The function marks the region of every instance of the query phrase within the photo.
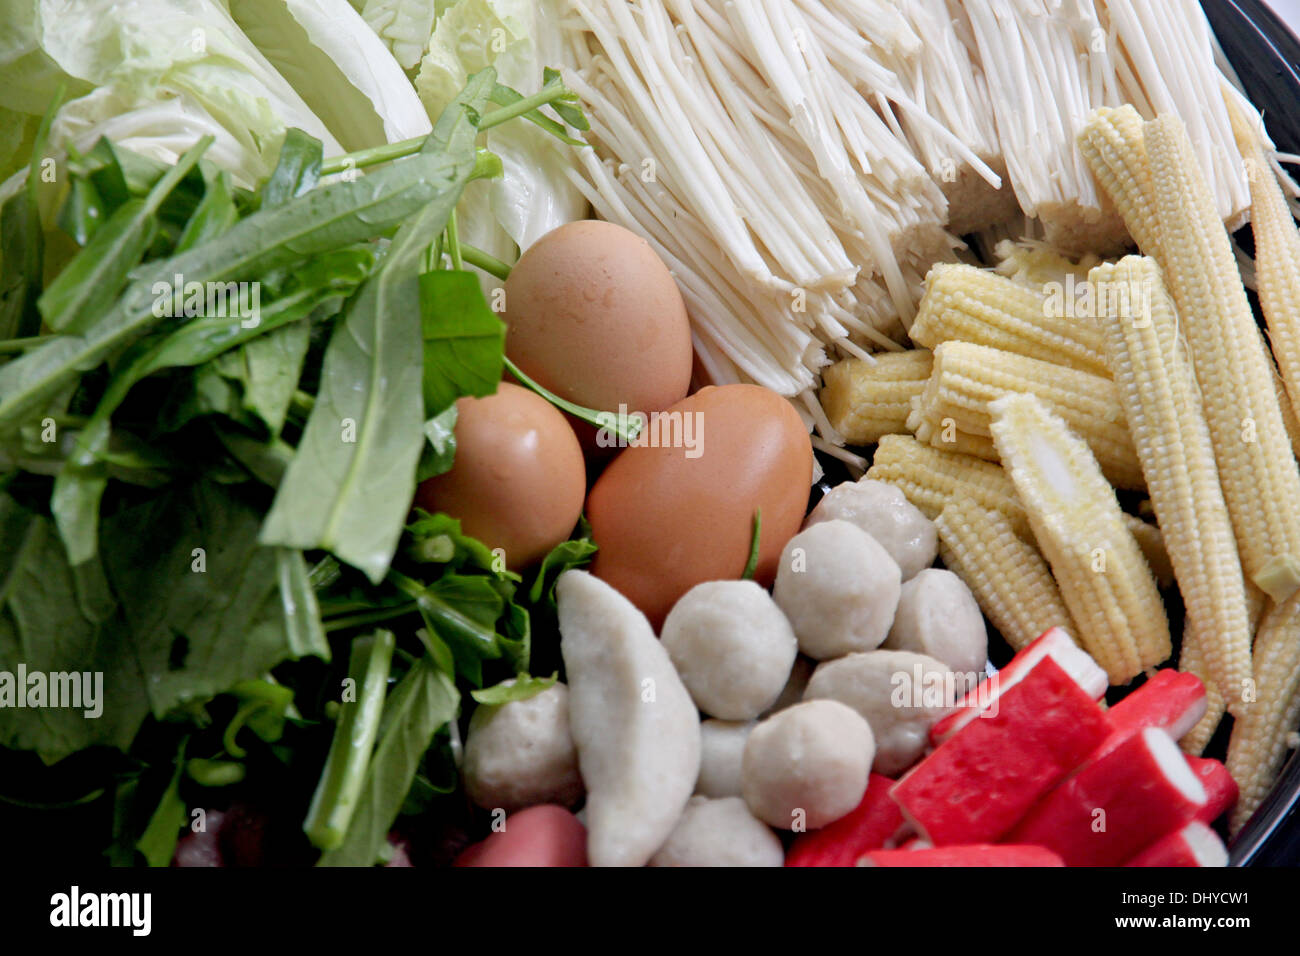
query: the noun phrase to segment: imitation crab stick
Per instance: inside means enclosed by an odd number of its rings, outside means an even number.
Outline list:
[[[1044,656],[1015,685],[999,694],[996,709],[989,708],[979,720],[971,720],[905,775],[889,792],[922,836],[937,846],[996,841],[1012,828],[1037,800],[1086,759],[1109,734],[1104,714],[1092,696],[1050,656]]]
[[[1222,762],[1212,759],[1189,755],[1187,759],[1190,766],[1206,790],[1206,803],[1197,814],[1195,818],[1207,824],[1211,824],[1235,805],[1239,792],[1238,785],[1227,768]]]
[[[1131,867],[1226,867],[1228,860],[1228,852],[1219,836],[1201,821],[1192,821],[1180,829],[1163,837],[1128,861],[1124,866]]]
[[[1120,864],[1162,836],[1192,820],[1207,802],[1206,790],[1171,736],[1162,730],[1151,727],[1133,734],[1105,754],[1088,761],[1077,773],[1041,800],[1009,834],[1008,842],[1039,844],[1059,854],[1068,866],[1112,866]]]
[[[1207,698],[1205,684],[1194,675],[1167,668],[1157,672],[1140,687],[1126,696],[1106,712],[1106,718],[1111,727],[1111,737],[1102,745],[1101,752],[1107,751],[1136,731],[1151,727],[1163,730],[1176,740],[1180,739],[1200,721],[1207,709]]]
[[[1036,664],[1050,656],[1070,679],[1094,700],[1101,698],[1108,685],[1107,676],[1088,654],[1077,646],[1061,627],[1047,629],[986,682],[967,692],[950,713],[932,727],[930,735],[933,744],[940,744],[956,733],[972,720],[996,706],[998,699],[1031,672]]]
[[[786,867],[851,867],[863,853],[883,847],[905,822],[897,805],[888,794],[894,780],[873,772],[869,778],[867,791],[858,807],[846,815],[822,828],[799,835],[789,849],[785,861]]]
[[[1065,865],[1060,857],[1046,848],[1030,845],[1003,845],[976,844],[919,849],[876,850],[865,854],[858,862],[858,866],[899,867],[1060,867]]]

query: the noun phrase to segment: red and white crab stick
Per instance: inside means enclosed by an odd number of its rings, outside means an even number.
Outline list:
[[[1090,692],[1058,665],[1054,655],[1045,654],[1009,688],[1002,687],[995,708],[990,707],[977,719],[971,719],[906,774],[889,792],[919,834],[936,846],[997,842],[1041,796],[1081,764],[1110,733],[1105,716]]]
[[[1028,675],[1040,661],[1049,657],[1093,700],[1099,700],[1109,686],[1106,674],[1086,652],[1077,646],[1063,629],[1055,627],[1049,629],[1015,655],[1010,662],[989,679],[967,693],[944,718],[935,723],[930,732],[931,744],[938,745],[954,735],[985,710],[993,710],[1000,698]]]
[[[1219,836],[1203,822],[1196,820],[1160,839],[1127,862],[1126,867],[1226,867],[1228,862],[1228,851]]]
[[[1044,847],[1028,845],[1001,845],[978,844],[917,849],[876,850],[865,854],[858,861],[858,866],[901,867],[1060,867],[1065,865],[1060,857]]]
[[[1034,844],[1047,847],[1060,855],[1068,866],[1118,866],[1172,830],[1189,823],[1207,803],[1206,789],[1171,736],[1163,730],[1149,727],[1126,738],[1109,751],[1087,762],[1077,773],[1041,800],[1011,832],[1007,842]]]
[[[1208,758],[1187,756],[1188,763],[1205,789],[1207,798],[1205,806],[1197,813],[1196,819],[1207,824],[1211,824],[1236,803],[1239,790],[1238,785],[1222,762]]]
[[[1108,750],[1135,731],[1150,727],[1165,730],[1174,740],[1179,740],[1197,724],[1206,712],[1207,702],[1205,686],[1195,675],[1168,668],[1157,672],[1140,687],[1129,694],[1110,708],[1105,715],[1112,729],[1111,737],[1101,746],[1103,751]]]

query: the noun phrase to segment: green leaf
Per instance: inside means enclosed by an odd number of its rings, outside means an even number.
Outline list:
[[[366,771],[364,785],[346,837],[342,843],[322,856],[318,866],[370,866],[379,860],[387,842],[387,836],[401,809],[423,757],[438,730],[457,716],[460,696],[451,680],[427,657],[417,662],[394,690],[384,710],[382,733]]]
[[[238,348],[222,354],[216,361],[218,370],[227,378],[241,385],[243,407],[263,421],[272,437],[278,435],[283,425],[292,397],[300,379],[303,363],[309,346],[310,328],[306,320],[299,320],[255,338]]]
[[[275,167],[261,190],[261,207],[266,208],[282,204],[305,193],[316,186],[319,181],[324,150],[320,141],[298,128],[290,128],[286,132]]]
[[[454,431],[457,419],[457,406],[454,403],[424,423],[423,431],[428,442],[423,451],[417,473],[417,481],[422,481],[449,471],[454,463],[456,444]]]
[[[314,845],[324,850],[335,849],[343,845],[365,781],[366,770],[379,729],[395,641],[391,632],[381,630],[353,641],[348,672],[348,687],[354,696],[343,701],[331,746],[304,824],[304,831]]]
[[[505,324],[488,307],[477,277],[470,272],[439,270],[420,275],[419,303],[424,351],[423,389],[425,408],[431,410],[444,409],[462,395],[483,396],[494,393],[502,376]]]
[[[179,237],[174,251],[178,254],[222,236],[238,221],[239,215],[232,192],[230,173],[221,169],[208,184],[203,197],[187,222]]]
[[[295,657],[315,656],[327,661],[330,659],[330,649],[324,633],[316,596],[302,552],[285,549],[276,549],[279,590],[284,620],[285,638]]]
[[[78,334],[100,317],[116,298],[127,280],[129,273],[141,260],[153,239],[156,226],[155,216],[162,201],[196,164],[202,154],[212,142],[211,137],[204,137],[181,157],[144,199],[131,199],[118,208],[45,290],[37,304],[47,325],[56,331]]]
[[[44,235],[38,211],[26,191],[19,191],[6,200],[0,210],[0,338],[6,339],[30,336],[39,333],[41,320],[36,303],[41,289],[42,279]]]
[[[470,691],[471,697],[480,704],[490,706],[497,706],[507,703],[527,700],[554,685],[558,678],[558,671],[547,677],[537,677],[521,674],[488,688]]]
[[[574,538],[557,544],[544,558],[529,589],[529,601],[535,605],[544,602],[552,609],[555,605],[554,589],[559,576],[567,570],[586,566],[598,549],[591,537],[590,527],[584,516],[580,521],[578,533]]]
[[[420,394],[421,357],[418,333],[410,319],[420,308],[418,271],[429,243],[442,231],[473,169],[475,129],[468,119],[465,108],[484,100],[492,78],[485,76],[472,82],[439,120],[425,147],[445,162],[443,188],[416,216],[400,228],[380,266],[351,301],[325,352],[319,390],[296,454],[281,484],[263,529],[262,542],[298,548],[323,548],[364,572],[375,584],[382,580],[394,554],[415,489],[417,465],[421,451],[421,427],[426,418]]]
[[[181,831],[188,821],[187,809],[179,793],[180,782],[185,763],[184,759],[185,741],[183,741],[176,757],[175,768],[171,780],[141,837],[135,847],[142,853],[150,867],[165,867],[170,865]]]
[[[0,433],[13,430],[82,371],[91,368],[136,339],[162,320],[155,310],[160,289],[169,289],[176,273],[198,283],[253,280],[273,269],[309,265],[314,258],[382,235],[426,209],[433,198],[445,196],[459,182],[463,164],[445,154],[425,152],[384,167],[353,182],[345,181],[320,187],[282,205],[255,213],[239,221],[221,237],[164,260],[149,263],[111,308],[81,334],[49,336],[49,341],[0,368]]]
[[[453,653],[457,673],[475,686],[482,685],[482,661],[502,658],[504,650],[502,640],[497,631],[497,622],[508,605],[509,599],[497,585],[504,583],[489,576],[448,573],[426,586],[395,572],[390,572],[390,577],[402,592],[415,600],[428,631],[446,643]]]
[[[441,512],[432,514],[416,507],[417,519],[406,528],[412,539],[407,555],[424,563],[442,563],[456,569],[468,567],[499,573],[518,581],[518,575],[505,571],[504,565],[482,542],[462,532],[460,521]]]

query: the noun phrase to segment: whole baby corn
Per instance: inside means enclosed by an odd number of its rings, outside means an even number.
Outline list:
[[[849,444],[862,445],[877,443],[884,435],[905,433],[913,396],[919,395],[931,373],[932,353],[924,349],[913,349],[908,351],[879,353],[873,362],[855,358],[846,359],[824,369],[820,401],[832,426]]]
[[[1167,619],[1158,588],[1132,533],[1127,528],[1112,487],[1107,483],[1086,444],[1032,395],[1010,395],[991,404],[993,439],[1077,628],[1079,641],[1106,671],[1112,684],[1122,685],[1168,658],[1172,650]]]
[[[1115,264],[1098,265],[1089,275],[1094,290],[1119,290],[1115,295],[1096,296],[1114,307],[1099,314],[1112,372],[1146,478],[1147,488],[1188,614],[1199,634],[1209,638],[1201,649],[1206,670],[1229,704],[1251,673],[1250,648],[1251,639],[1241,567],[1194,376],[1179,330],[1179,320],[1153,258],[1130,256]]]

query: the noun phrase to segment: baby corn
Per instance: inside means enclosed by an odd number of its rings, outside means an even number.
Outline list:
[[[907,422],[919,439],[942,449],[952,442],[956,433],[986,437],[990,436],[988,404],[1006,394],[1032,393],[1088,443],[1109,481],[1121,488],[1142,488],[1143,476],[1116,388],[1108,378],[994,348],[961,341],[949,341],[936,346],[932,373]],[[997,458],[990,441],[986,457]]]
[[[912,398],[921,392],[931,372],[933,355],[923,348],[908,351],[879,353],[874,363],[854,358],[847,359],[825,368],[822,373],[824,385],[820,393],[820,400],[831,424],[850,445],[875,444],[884,435],[905,433]]]
[[[1144,140],[1153,183],[1164,273],[1183,323],[1200,388],[1224,494],[1245,573],[1275,601],[1286,600],[1300,585],[1300,478],[1270,378],[1271,370],[1258,343],[1258,335],[1227,235],[1180,118],[1166,114],[1144,125]]]
[[[866,477],[886,482],[899,488],[907,499],[933,521],[951,500],[967,500],[985,508],[1002,512],[1008,518],[1018,536],[1026,536],[1030,529],[1011,480],[999,465],[972,457],[940,450],[921,443],[911,436],[889,435],[881,439]]]
[[[1178,320],[1154,259],[1130,256],[1116,263],[1094,267],[1089,277],[1094,289],[1124,288],[1130,309],[1100,316],[1111,368],[1146,477],[1147,488],[1188,613],[1199,635],[1211,638],[1200,647],[1206,670],[1224,697],[1234,694],[1251,672],[1249,624],[1241,566],[1192,369],[1179,333]]]
[[[1152,524],[1128,513],[1123,513],[1124,522],[1136,540],[1159,586],[1164,589],[1175,582],[1174,572],[1167,552],[1162,533],[1157,525]]]
[[[932,349],[950,339],[988,346],[1100,375],[1106,374],[1103,346],[1094,324],[1051,307],[1044,293],[990,271],[963,264],[935,264],[926,277],[925,290],[909,335],[916,344]]]
[[[1254,644],[1255,686],[1242,706],[1232,731],[1226,764],[1240,789],[1240,796],[1230,818],[1230,829],[1235,833],[1261,804],[1283,763],[1289,744],[1288,739],[1300,721],[1300,592],[1285,602],[1271,607],[1263,618]]]
[[[1157,585],[1133,535],[1126,525],[1114,493],[1084,441],[1071,433],[1065,423],[1031,395],[1009,395],[990,404],[993,437],[1004,466],[1014,484],[1040,548],[1051,567],[1063,599],[1075,623],[1080,643],[1107,673],[1112,684],[1122,685],[1168,658],[1172,650],[1168,623]]]
[[[958,575],[972,591],[984,613],[1013,648],[1019,651],[1050,627],[1061,626],[1073,635],[1077,633],[1049,569],[1034,545],[1017,535],[1011,521],[1002,512],[981,507],[968,500],[955,498],[946,504],[935,520],[940,540],[940,555],[946,567]]]
[[[1206,687],[1207,709],[1203,717],[1179,742],[1184,752],[1199,756],[1212,739],[1226,711],[1225,700],[1208,671],[1202,649],[1205,639],[1198,634],[1190,618],[1185,621],[1178,668],[1182,672],[1195,674]]]
[[[1283,380],[1292,399],[1292,410],[1300,416],[1300,404],[1294,400],[1300,396],[1300,236],[1285,197],[1266,160],[1259,138],[1238,109],[1229,102],[1229,112],[1240,151],[1245,160],[1251,199],[1251,227],[1254,240],[1256,282],[1260,303]]]
[[[1095,111],[1078,137],[1079,148],[1095,178],[1114,203],[1134,241],[1145,254],[1160,258],[1159,235],[1154,202],[1154,187],[1151,170],[1147,161],[1142,118],[1132,105],[1116,108],[1102,108]]]

